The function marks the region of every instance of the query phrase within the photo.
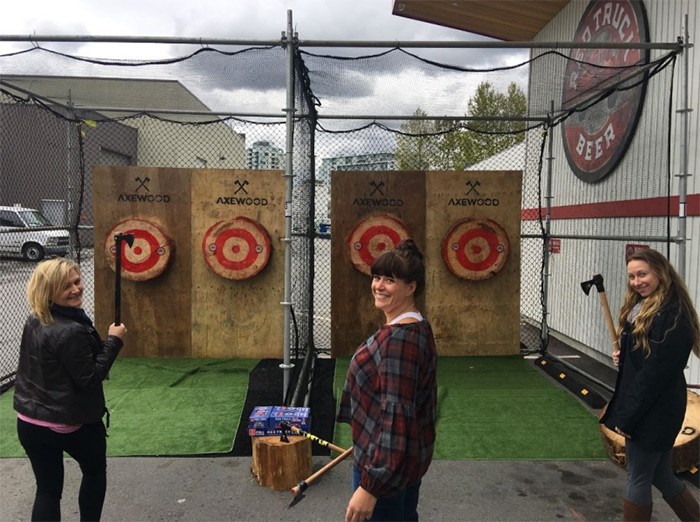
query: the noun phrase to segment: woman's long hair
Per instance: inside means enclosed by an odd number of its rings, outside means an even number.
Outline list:
[[[54,321],[50,308],[54,299],[65,287],[71,271],[80,274],[80,267],[74,261],[63,258],[56,258],[40,262],[33,272],[27,286],[27,299],[33,314],[37,317],[42,325],[51,325]]]
[[[685,284],[668,260],[658,251],[651,249],[646,249],[633,253],[627,257],[627,263],[634,260],[646,262],[651,270],[659,279],[659,287],[655,292],[645,298],[641,297],[632,287],[628,281],[626,294],[619,315],[618,337],[621,334],[630,312],[638,302],[642,301],[641,309],[634,319],[631,333],[634,349],[641,347],[647,357],[651,351],[648,336],[654,316],[664,304],[668,303],[673,297],[677,298],[679,304],[674,321],[667,332],[675,328],[681,315],[685,312],[690,320],[693,341],[692,350],[700,358],[700,322]]]

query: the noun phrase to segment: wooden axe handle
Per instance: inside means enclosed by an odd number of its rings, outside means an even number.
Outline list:
[[[601,302],[610,336],[613,344],[613,348],[616,352],[620,350],[619,341],[610,309],[605,292],[599,292],[598,294]]]
[[[291,424],[290,430],[294,433],[302,436],[318,443],[319,445],[327,447],[332,450],[340,454],[346,451],[345,449],[335,445],[301,429],[297,426]]]
[[[304,480],[292,488],[291,493],[296,496],[305,490],[310,485],[320,478],[320,477],[338,464],[352,454],[353,447],[346,450],[334,459]]]

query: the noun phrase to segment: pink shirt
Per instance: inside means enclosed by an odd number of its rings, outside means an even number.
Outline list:
[[[24,415],[20,413],[17,413],[18,418],[28,423],[39,426],[48,428],[55,432],[65,434],[72,433],[76,431],[82,427],[82,424],[75,425],[71,425],[58,423],[54,423],[46,421],[31,418]]]

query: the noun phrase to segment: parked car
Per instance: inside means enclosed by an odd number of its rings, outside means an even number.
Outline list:
[[[41,212],[35,209],[20,207],[22,206],[0,206],[0,256],[21,256],[29,261],[39,261],[48,255],[55,255],[64,256],[68,254],[70,238],[68,231],[64,230],[34,230],[34,229],[54,226]]]

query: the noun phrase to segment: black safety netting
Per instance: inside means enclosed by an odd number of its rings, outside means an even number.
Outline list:
[[[295,51],[293,108],[287,107],[285,40],[276,45],[236,46],[207,46],[148,44],[93,44],[87,57],[81,42],[51,44],[0,55],[0,206],[20,206],[41,210],[49,220],[45,230],[66,230],[71,237],[65,254],[78,259],[86,275],[92,274],[94,213],[90,172],[95,165],[236,169],[285,169],[289,153],[293,168],[290,335],[294,359],[330,353],[330,173],[339,170],[523,170],[520,286],[522,350],[539,350],[547,340],[541,329],[551,308],[572,305],[561,292],[544,293],[549,237],[559,235],[581,236],[580,249],[593,248],[604,236],[621,233],[605,220],[562,219],[546,227],[544,209],[551,191],[568,194],[557,206],[599,202],[634,189],[636,197],[670,197],[669,156],[654,154],[660,140],[669,140],[670,94],[673,90],[673,52],[641,57],[638,63],[621,68],[605,67],[605,53],[572,62],[569,51],[508,49],[387,49],[365,54],[357,49],[302,49]],[[562,127],[569,121],[583,120],[612,98],[621,97],[641,84],[648,92],[641,119],[658,123],[634,137],[630,153],[642,170],[589,184],[562,174]],[[34,265],[21,250],[0,259],[0,279],[6,297],[0,341],[0,384],[13,379],[22,325],[28,311],[23,289]],[[625,236],[669,236],[669,214],[655,218],[631,218],[623,224]],[[566,67],[577,67],[586,81],[575,98],[567,96],[562,84]],[[620,272],[610,248],[600,248],[604,268]],[[554,260],[562,266],[580,253],[571,248]],[[557,287],[557,278],[580,277],[564,270],[553,273],[549,288]],[[291,109],[293,125],[290,151],[285,120]],[[558,324],[557,328],[575,333],[574,325]],[[550,141],[559,163],[550,160]],[[571,321],[561,315],[549,321]]]

